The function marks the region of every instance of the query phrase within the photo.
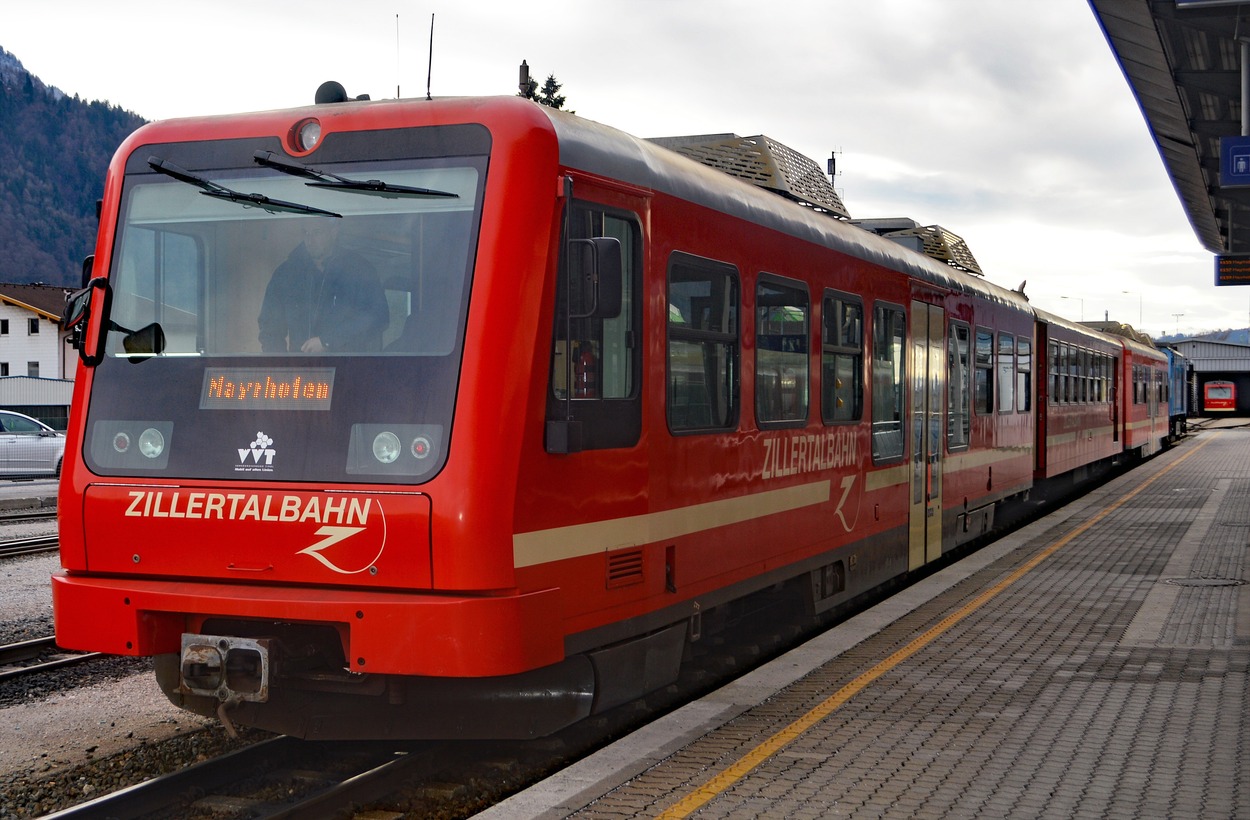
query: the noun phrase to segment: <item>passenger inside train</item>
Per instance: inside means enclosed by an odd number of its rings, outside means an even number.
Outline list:
[[[388,305],[376,269],[361,256],[339,246],[340,218],[307,218],[302,227],[302,240],[273,274],[267,287],[258,320],[262,352],[300,352],[312,354],[331,352],[369,352],[381,350],[383,331],[389,320]]]

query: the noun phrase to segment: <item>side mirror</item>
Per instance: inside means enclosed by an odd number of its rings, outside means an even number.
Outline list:
[[[87,367],[95,367],[103,361],[106,335],[109,322],[108,316],[111,306],[111,289],[106,278],[96,278],[90,280],[87,286],[69,295],[61,318],[61,327],[70,332],[66,342],[79,352],[80,359]],[[102,300],[98,312],[97,332],[93,340],[88,338],[88,333],[93,307],[97,299]],[[100,291],[100,296],[96,296],[95,291]]]
[[[570,278],[570,285],[579,286],[574,294],[580,298],[582,312],[573,314],[573,318],[613,319],[619,316],[622,309],[622,253],[620,241],[613,237],[596,237],[588,239],[574,239],[570,244],[578,251],[570,255],[579,267]]]
[[[132,363],[136,363],[154,355],[158,355],[165,350],[165,337],[160,323],[152,323],[135,331],[129,331],[122,341],[124,349]]]
[[[73,332],[81,330],[81,325],[85,324],[90,312],[91,299],[93,288],[86,287],[67,296],[60,322],[63,329]],[[77,349],[81,349],[81,334],[77,333],[71,336],[71,345]]]

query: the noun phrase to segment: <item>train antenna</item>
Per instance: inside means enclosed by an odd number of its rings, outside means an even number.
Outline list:
[[[432,57],[433,49],[434,23],[434,13],[431,14],[429,54],[427,69],[427,100],[431,100]]]

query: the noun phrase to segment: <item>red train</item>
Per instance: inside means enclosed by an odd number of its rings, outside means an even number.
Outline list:
[[[1207,381],[1203,386],[1203,412],[1216,413],[1235,412],[1237,408],[1236,403],[1236,386],[1234,382],[1225,380]]]
[[[59,503],[62,569],[52,578],[57,640],[64,647],[155,657],[159,683],[175,704],[240,723],[310,738],[524,736],[545,733],[671,682],[684,653],[741,597],[781,584],[819,613],[921,567],[993,526],[1002,505],[1115,460],[1154,453],[1167,436],[1163,354],[1032,309],[1024,297],[838,219],[840,203],[803,192],[780,197],[654,143],[516,98],[336,102],[302,109],[148,124],[120,146],[108,173],[95,258],[66,311],[81,357]],[[747,153],[784,148],[753,137]]]

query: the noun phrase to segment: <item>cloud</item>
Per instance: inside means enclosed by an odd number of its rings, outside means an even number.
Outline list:
[[[9,4],[0,43],[45,81],[89,99],[107,99],[152,119],[306,105],[321,81],[336,78],[353,94],[425,96],[430,15],[434,13],[433,91],[436,96],[514,93],[519,62],[525,58],[539,81],[554,72],[577,113],[641,136],[723,132],[769,135],[823,164],[832,151],[840,151],[838,186],[854,216],[907,216],[963,234],[993,280],[1012,288],[1027,276],[1030,296],[1051,311],[1072,313],[1074,299],[1086,298],[1086,314],[1108,310],[1156,332],[1174,329],[1172,313],[1184,311],[1193,328],[1246,325],[1242,292],[1212,287],[1212,258],[1198,247],[1134,99],[1085,0],[1027,3],[978,0],[880,0],[870,3],[799,0],[761,5],[757,0],[591,4],[563,0],[435,2],[418,11],[396,6],[379,0],[354,0],[349,14],[338,0],[305,0],[297,10],[230,0],[207,5],[59,0],[58,14],[73,24],[50,27],[42,5]],[[108,43],[108,59],[100,59],[99,43]]]

